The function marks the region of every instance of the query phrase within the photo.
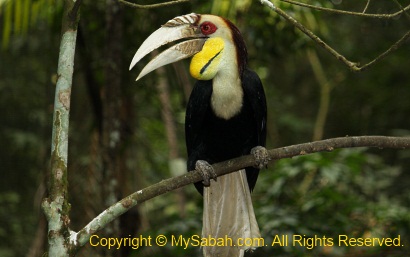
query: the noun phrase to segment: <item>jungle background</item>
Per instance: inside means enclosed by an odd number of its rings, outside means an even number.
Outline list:
[[[78,35],[71,105],[69,147],[69,200],[71,204],[71,228],[77,231],[116,200],[161,180],[184,173],[184,109],[194,81],[189,75],[187,60],[162,68],[135,83],[135,78],[150,57],[138,64],[131,72],[127,69],[135,52],[147,36],[171,18],[192,12],[217,14],[232,20],[242,32],[248,47],[250,67],[257,72],[263,81],[268,103],[268,149],[327,138],[366,135],[406,136],[410,135],[410,43],[408,39],[401,47],[367,70],[356,74],[287,22],[258,1],[193,1],[156,9],[135,9],[110,1],[83,1]],[[336,239],[340,234],[355,237],[401,237],[401,247],[283,247],[261,247],[251,256],[410,256],[410,150],[357,148],[304,156],[276,161],[261,173],[252,197],[263,239],[270,243],[276,235],[324,236]],[[49,168],[54,94],[61,31],[62,1],[44,0],[2,0],[0,4],[1,49],[0,54],[0,256],[42,256],[47,244],[47,224],[39,204],[46,193],[46,175]],[[277,1],[275,3],[351,60],[366,63],[388,48],[410,28],[409,12],[391,19],[376,19],[321,12]],[[129,237],[167,235],[183,235],[187,238],[201,233],[202,199],[191,185],[138,205],[105,230],[96,234],[102,236]],[[142,247],[138,249],[124,248],[108,251],[104,248],[86,245],[77,256],[202,256],[199,247]],[[317,0],[308,3],[332,8],[360,11],[369,3],[367,13],[392,13],[397,11],[399,2],[405,7],[409,1],[331,1]]]

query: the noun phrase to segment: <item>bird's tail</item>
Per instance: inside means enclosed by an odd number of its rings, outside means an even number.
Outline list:
[[[260,231],[255,217],[245,170],[240,171],[228,174],[217,178],[217,181],[211,181],[210,187],[204,187],[204,200],[203,223],[202,237],[209,239],[216,239],[216,241],[206,240],[209,244],[203,247],[204,257],[242,257],[245,250],[257,248],[259,245],[249,245],[251,241],[258,242],[253,238],[260,238]],[[211,244],[216,242],[216,245]]]

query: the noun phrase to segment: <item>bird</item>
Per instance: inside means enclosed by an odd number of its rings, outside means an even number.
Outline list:
[[[238,28],[229,20],[215,15],[192,13],[175,17],[167,22],[149,36],[142,44],[135,54],[130,65],[130,70],[145,56],[154,50],[171,42],[178,42],[152,59],[142,70],[137,78],[137,81],[152,71],[164,65],[192,57],[189,68],[190,74],[196,81],[187,103],[185,121],[185,136],[188,159],[187,164],[188,171],[199,170],[203,176],[203,181],[195,183],[196,190],[203,195],[203,219],[202,238],[230,238],[229,244],[217,246],[203,245],[203,253],[205,257],[229,257],[244,256],[245,251],[255,249],[259,245],[238,243],[249,238],[261,238],[260,231],[255,216],[251,198],[251,193],[255,186],[260,169],[269,163],[269,154],[265,147],[266,136],[267,105],[263,86],[259,76],[248,67],[247,52],[245,41]],[[217,178],[212,164],[249,154],[253,154],[255,158],[255,165]]]

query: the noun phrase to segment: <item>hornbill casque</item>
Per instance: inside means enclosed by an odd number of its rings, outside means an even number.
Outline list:
[[[185,40],[174,45],[157,56],[144,67],[137,80],[159,67],[193,56],[190,65],[190,74],[197,80],[188,101],[185,124],[186,144],[188,156],[187,166],[188,170],[200,170],[204,175],[204,181],[195,183],[196,188],[204,196],[204,207],[202,237],[211,238],[231,238],[234,245],[239,239],[260,238],[260,232],[254,213],[250,193],[254,188],[260,168],[267,166],[268,154],[265,148],[267,107],[263,87],[258,75],[247,67],[247,49],[241,33],[233,23],[221,17],[211,15],[191,14],[175,17],[153,33],[145,40],[136,53],[130,65],[130,69],[146,55],[161,46],[171,42],[183,39]],[[211,164],[248,154],[250,153],[255,155],[255,166],[216,178]],[[257,245],[245,246],[203,246],[204,256],[223,256],[230,257],[243,256],[245,250],[257,247]]]

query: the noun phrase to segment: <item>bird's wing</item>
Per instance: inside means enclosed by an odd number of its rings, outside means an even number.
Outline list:
[[[251,104],[257,125],[255,129],[255,132],[257,136],[257,144],[260,146],[265,146],[266,142],[266,128],[267,112],[267,108],[266,99],[262,83],[258,75],[252,70],[246,69],[244,72],[242,80],[242,84],[244,91],[244,95],[248,97],[248,99]],[[253,100],[257,98],[257,101]]]

